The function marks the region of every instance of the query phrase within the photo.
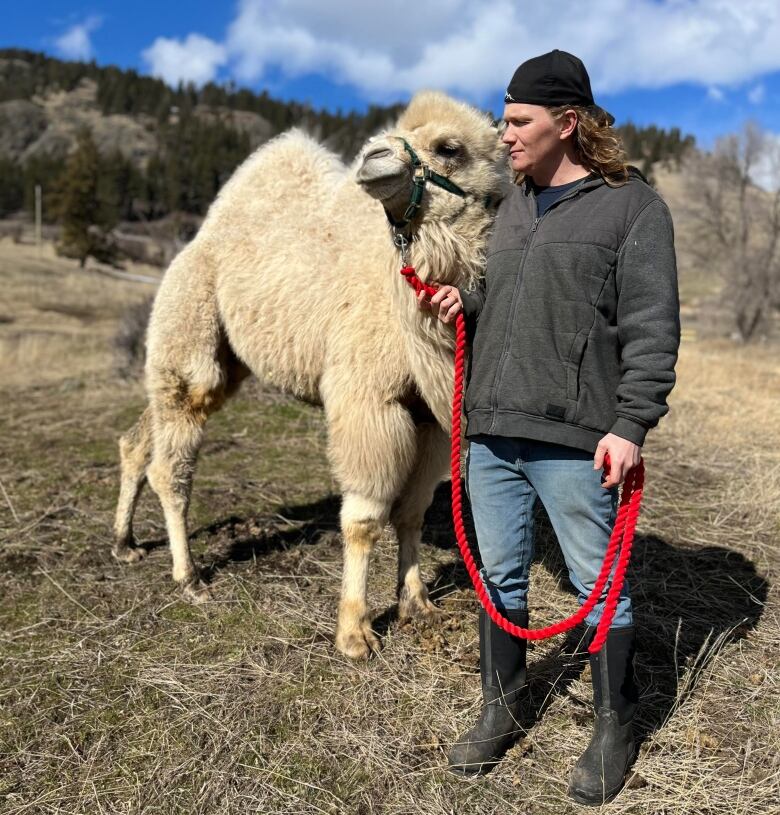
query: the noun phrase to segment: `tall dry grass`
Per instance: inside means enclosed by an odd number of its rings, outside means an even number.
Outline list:
[[[16,244],[8,239],[0,240],[0,387],[24,387],[30,384],[51,383],[65,379],[99,376],[112,369],[115,362],[114,338],[119,318],[129,307],[144,300],[155,289],[154,285],[128,282],[106,276],[104,266],[91,262],[82,270],[75,262],[56,256],[51,243],[45,243],[40,250],[34,246]],[[135,264],[128,267],[128,271],[159,279],[159,270]]]

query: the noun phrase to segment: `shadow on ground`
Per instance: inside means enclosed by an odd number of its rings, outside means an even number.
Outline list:
[[[326,538],[338,536],[339,522],[340,496],[330,495],[314,502],[300,505],[283,506],[277,512],[248,518],[230,516],[195,530],[193,538],[205,537],[209,543],[204,558],[203,576],[208,580],[231,563],[260,559],[276,552],[288,550],[292,547],[315,544]]]
[[[637,675],[642,692],[642,703],[637,723],[640,740],[645,738],[665,722],[678,700],[678,688],[683,672],[698,658],[698,674],[707,662],[705,646],[723,637],[727,642],[741,639],[758,623],[769,584],[757,573],[752,562],[739,553],[724,547],[687,548],[651,535],[636,537],[628,576],[632,589],[637,630]],[[228,517],[195,530],[192,537],[209,540],[204,559],[204,576],[209,579],[232,563],[263,558],[282,550],[313,544],[338,534],[340,498],[332,494],[314,503],[281,507],[277,513],[250,518]],[[588,658],[581,644],[582,630],[574,629],[557,651],[534,663],[530,673],[524,727],[529,727],[539,719],[555,695],[566,694],[571,683],[579,676]],[[440,484],[425,520],[423,542],[440,549],[455,549],[451,513],[449,481]],[[542,505],[536,504],[536,560],[557,578],[561,587],[573,592],[555,536]],[[456,590],[470,588],[470,580],[459,559],[439,567],[428,587],[434,601]],[[373,627],[381,637],[398,617],[395,604],[374,619]],[[467,506],[463,513],[470,541],[476,541]],[[686,682],[685,695],[695,688],[695,680]],[[143,546],[150,549],[163,543],[155,540]],[[475,691],[479,680],[475,673]]]
[[[732,642],[743,638],[757,625],[768,594],[769,583],[757,573],[753,562],[735,550],[715,546],[691,548],[651,536],[637,536],[634,541],[628,579],[631,587],[637,636],[636,674],[643,696],[635,727],[640,743],[664,724],[675,706],[689,696],[709,659],[708,646],[721,641]],[[532,665],[523,726],[528,727],[538,720],[555,695],[565,694],[588,661],[582,638],[582,628],[571,630],[559,650]],[[535,515],[536,531],[535,559],[557,578],[560,586],[574,594],[556,538],[544,508],[537,502]],[[450,484],[440,485],[425,521],[431,521],[430,543],[441,546],[443,528],[449,523],[449,540],[454,542],[450,513]],[[460,559],[440,569],[432,582],[434,598],[437,586],[471,587],[471,581]],[[677,697],[683,672],[696,661],[696,669],[686,683],[682,700]],[[474,553],[476,537],[469,519],[464,518]],[[590,722],[591,710],[582,710]]]

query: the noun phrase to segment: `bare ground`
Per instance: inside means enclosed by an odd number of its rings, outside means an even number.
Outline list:
[[[576,813],[582,809],[565,798],[566,778],[590,733],[589,680],[570,639],[531,644],[525,736],[494,772],[474,782],[447,775],[444,751],[479,711],[476,604],[454,545],[445,483],[427,518],[422,567],[443,617],[431,626],[397,623],[394,604],[395,546],[388,529],[373,558],[370,597],[384,650],[370,663],[351,664],[332,646],[340,570],[337,493],[327,467],[322,413],[254,383],[209,424],[190,513],[193,548],[212,585],[214,599],[203,607],[188,606],[173,589],[161,512],[148,491],[140,502],[136,532],[150,556],[136,568],[121,567],[110,559],[110,532],[117,489],[116,439],[143,408],[142,388],[114,377],[110,342],[121,311],[146,296],[150,287],[79,271],[71,263],[0,241],[0,398],[0,812],[7,813],[523,813]],[[671,411],[646,444],[647,483],[631,572],[639,634],[638,669],[644,698],[638,723],[642,744],[632,781],[605,813],[780,813],[780,599],[778,595],[780,520],[779,349],[686,339]],[[533,575],[533,623],[544,626],[576,608],[551,531],[540,515],[542,533]]]

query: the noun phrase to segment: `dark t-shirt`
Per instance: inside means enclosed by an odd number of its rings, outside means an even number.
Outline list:
[[[586,179],[582,178],[562,185],[541,187],[534,184],[532,186],[537,205],[537,217],[542,217],[547,210],[551,206],[561,197],[573,189]]]

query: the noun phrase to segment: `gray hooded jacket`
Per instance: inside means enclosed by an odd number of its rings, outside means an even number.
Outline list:
[[[529,182],[513,186],[500,205],[488,249],[485,276],[473,292],[460,289],[471,347],[465,406],[468,436],[487,434],[522,437],[563,444],[593,452],[608,431],[641,445],[647,433],[668,410],[667,398],[675,382],[675,367],[680,339],[679,305],[672,221],[666,204],[633,168],[626,185],[611,188],[600,177],[590,176],[560,199],[540,218],[536,218],[536,202]]]

